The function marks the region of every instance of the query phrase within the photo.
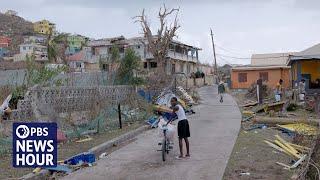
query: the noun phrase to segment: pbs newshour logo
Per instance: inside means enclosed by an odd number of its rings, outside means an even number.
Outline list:
[[[57,167],[57,123],[13,123],[13,167]]]

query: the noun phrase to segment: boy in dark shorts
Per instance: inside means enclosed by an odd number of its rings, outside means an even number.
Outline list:
[[[173,112],[177,115],[178,119],[178,123],[177,127],[179,140],[179,144],[180,154],[177,158],[180,159],[184,157],[183,154],[183,148],[182,139],[184,139],[186,146],[187,153],[185,157],[190,157],[188,136],[189,138],[190,136],[190,131],[188,121],[186,117],[185,112],[183,108],[180,104],[176,103],[178,102],[176,97],[174,97],[171,99],[171,103],[173,110]]]

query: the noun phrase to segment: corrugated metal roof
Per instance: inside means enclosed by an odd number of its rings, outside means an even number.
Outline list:
[[[284,69],[288,69],[292,68],[290,66],[282,65],[270,65],[260,66],[249,65],[245,66],[240,66],[231,68],[232,70],[237,71],[241,71],[256,70],[261,70],[274,69],[278,69],[282,68]]]
[[[296,54],[293,52],[289,52],[285,53],[276,53],[258,54],[253,54],[251,58],[251,65],[259,66],[260,65],[286,65],[289,59],[289,55],[291,55]]]
[[[289,60],[288,65],[292,65],[290,64],[294,61],[301,60],[320,60],[320,43],[318,44],[317,44],[300,52],[293,54],[295,55],[290,56],[290,62]]]

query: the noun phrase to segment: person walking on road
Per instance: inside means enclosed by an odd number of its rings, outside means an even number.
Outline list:
[[[184,139],[186,146],[186,148],[187,152],[185,157],[190,157],[189,144],[188,138],[190,137],[190,130],[188,121],[186,117],[185,112],[183,108],[179,103],[178,105],[178,101],[176,97],[174,97],[171,99],[171,103],[173,110],[173,112],[177,115],[178,119],[178,124],[177,128],[179,140],[179,144],[180,154],[177,158],[178,159],[180,159],[184,157],[183,154],[183,147],[182,140]]]
[[[224,102],[223,101],[223,95],[225,92],[225,88],[224,83],[225,82],[221,81],[218,86],[218,93],[220,96],[220,103]]]

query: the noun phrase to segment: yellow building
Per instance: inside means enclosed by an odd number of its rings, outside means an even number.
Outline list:
[[[303,79],[305,80],[306,86],[306,91],[309,92],[319,92],[320,90],[320,44],[311,47],[305,50],[295,54],[291,56],[290,57],[289,65],[292,67],[292,75],[293,85],[296,86]]]
[[[41,34],[46,34],[46,35],[50,34],[50,33],[55,31],[55,24],[50,22],[47,20],[43,20],[41,21],[35,22],[34,25],[34,31]]]

